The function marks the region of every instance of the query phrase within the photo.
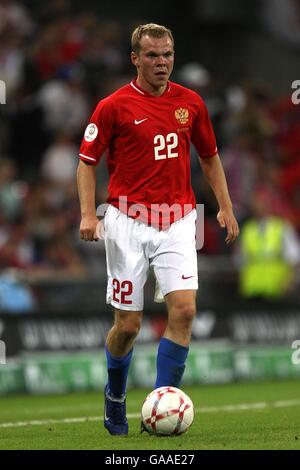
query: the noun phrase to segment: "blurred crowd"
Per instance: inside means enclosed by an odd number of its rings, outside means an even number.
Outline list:
[[[78,160],[78,149],[87,121],[98,100],[129,81],[135,75],[129,59],[131,33],[112,20],[104,20],[90,11],[72,14],[69,0],[55,0],[41,4],[32,11],[16,0],[0,0],[0,79],[6,83],[6,104],[0,106],[0,270],[17,269],[32,278],[67,276],[82,278],[105,268],[96,256],[103,251],[103,244],[85,244],[78,239],[80,216],[75,177]],[[260,80],[241,80],[237,77],[235,83],[224,83],[203,66],[195,50],[195,63],[177,64],[172,79],[199,92],[206,102],[217,137],[218,145],[226,173],[237,217],[241,226],[255,214],[253,204],[254,196],[262,201],[268,214],[284,219],[294,230],[297,238],[300,233],[300,106],[293,105],[288,89],[286,96],[278,96],[271,83]],[[216,204],[211,192],[201,173],[198,160],[192,151],[192,178],[197,201],[205,204],[205,244],[201,254],[208,255],[233,254],[233,248],[224,245],[224,236],[216,222]],[[107,177],[104,158],[99,165],[97,203],[105,202]]]

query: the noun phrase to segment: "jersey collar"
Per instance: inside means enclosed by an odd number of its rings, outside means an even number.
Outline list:
[[[157,97],[153,95],[152,95],[141,88],[137,83],[136,78],[132,80],[130,84],[135,91],[140,94],[149,97],[156,98],[160,98],[170,92],[171,88],[171,83],[172,82],[168,81],[166,90],[165,90],[163,94]]]

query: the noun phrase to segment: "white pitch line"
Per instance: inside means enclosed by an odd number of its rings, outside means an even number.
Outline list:
[[[240,411],[253,410],[253,411],[262,409],[273,408],[282,408],[296,406],[300,406],[300,400],[283,400],[281,401],[269,402],[248,403],[232,405],[216,406],[198,408],[194,411],[201,413],[212,413],[225,411],[226,412]],[[92,416],[90,417],[79,417],[60,419],[35,420],[29,421],[12,422],[4,423],[0,423],[0,428],[8,428],[45,425],[58,424],[66,424],[83,423],[99,421],[103,421],[103,416]],[[130,413],[126,415],[130,419],[135,419],[140,418],[140,413]]]

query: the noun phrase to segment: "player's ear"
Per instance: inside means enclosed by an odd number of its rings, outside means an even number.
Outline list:
[[[137,52],[132,51],[131,54],[131,61],[134,66],[138,67],[139,65],[139,56],[135,53]]]

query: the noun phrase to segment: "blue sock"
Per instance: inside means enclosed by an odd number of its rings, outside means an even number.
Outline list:
[[[173,386],[179,388],[180,384],[185,368],[185,362],[188,354],[189,348],[180,345],[166,338],[162,337],[159,345],[157,357],[157,380],[156,378],[155,388],[163,386]]]
[[[105,347],[106,356],[107,360],[108,380],[108,388],[111,395],[116,398],[120,398],[124,396],[126,391],[126,386],[129,367],[132,355],[133,349],[125,356],[121,357],[116,357],[111,355],[106,346]]]

